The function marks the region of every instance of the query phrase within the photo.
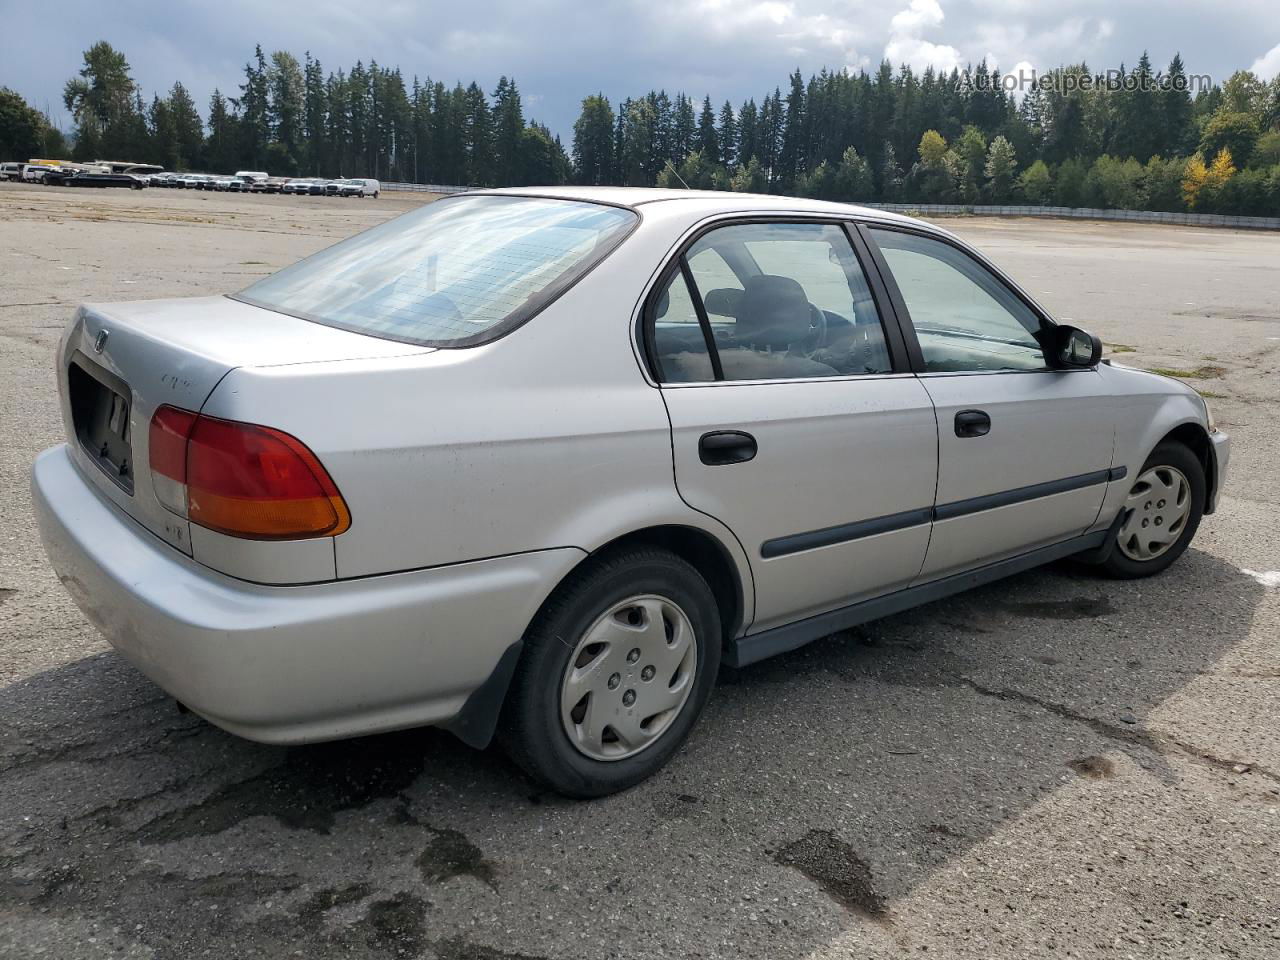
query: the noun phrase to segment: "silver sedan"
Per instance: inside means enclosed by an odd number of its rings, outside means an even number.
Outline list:
[[[228,297],[81,306],[65,333],[56,356],[67,442],[39,456],[32,477],[42,536],[56,572],[104,637],[159,685],[211,722],[253,740],[290,744],[438,724],[479,748],[498,735],[531,776],[571,796],[597,796],[640,782],[673,756],[705,706],[721,665],[744,666],[839,630],[1063,557],[1078,557],[1114,577],[1148,577],[1175,562],[1217,502],[1229,448],[1198,394],[1177,381],[1101,361],[1098,338],[1055,321],[1005,275],[946,231],[886,212],[796,199],[678,191],[568,188],[474,193],[438,201],[344,241]]]

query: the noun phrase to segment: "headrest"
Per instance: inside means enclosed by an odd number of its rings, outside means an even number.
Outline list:
[[[718,288],[708,291],[704,298],[705,308],[708,314],[726,317],[737,318],[745,291],[734,288]]]
[[[760,275],[748,278],[738,312],[735,333],[738,341],[758,347],[781,349],[800,343],[810,334],[811,316],[810,306],[802,286],[793,278],[774,275]]]

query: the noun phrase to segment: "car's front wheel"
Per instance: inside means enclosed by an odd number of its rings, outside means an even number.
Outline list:
[[[502,737],[510,756],[536,780],[566,795],[582,798],[602,796],[635,785],[660,769],[680,748],[709,698],[719,665],[721,644],[720,618],[712,592],[698,570],[676,555],[658,548],[637,547],[604,554],[579,569],[558,589],[526,633],[523,653],[504,709]]]
[[[1187,548],[1196,532],[1202,516],[1206,498],[1206,480],[1203,466],[1193,452],[1180,442],[1164,442],[1157,446],[1145,463],[1135,479],[1122,509],[1127,512],[1110,555],[1102,565],[1102,571],[1113,577],[1129,579],[1153,575],[1169,567]]]

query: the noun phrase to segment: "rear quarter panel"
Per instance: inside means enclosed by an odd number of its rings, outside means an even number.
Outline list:
[[[235,369],[218,385],[203,409],[208,415],[268,424],[297,436],[313,450],[331,474],[351,509],[352,527],[333,541],[339,579],[561,547],[591,551],[636,529],[668,523],[709,531],[733,557],[744,587],[744,622],[750,622],[752,596],[749,566],[731,531],[682,502],[674,486],[669,421],[659,391],[644,380],[631,341],[630,321],[637,299],[674,236],[661,233],[648,239],[641,230],[544,312],[499,340],[481,346],[405,357]]]

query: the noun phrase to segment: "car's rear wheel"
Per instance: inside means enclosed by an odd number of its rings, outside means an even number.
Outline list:
[[[1166,442],[1157,446],[1135,478],[1123,508],[1127,513],[1109,557],[1100,567],[1108,575],[1119,578],[1140,578],[1161,572],[1178,559],[1194,537],[1202,516],[1206,497],[1206,483],[1204,470],[1198,458],[1182,443]]]
[[[560,793],[579,798],[597,797],[631,787],[658,771],[682,745],[709,697],[720,662],[720,618],[712,592],[697,570],[675,554],[657,548],[637,547],[602,555],[571,575],[548,602],[526,634],[523,653],[504,709],[501,738],[513,759],[535,779]]]

